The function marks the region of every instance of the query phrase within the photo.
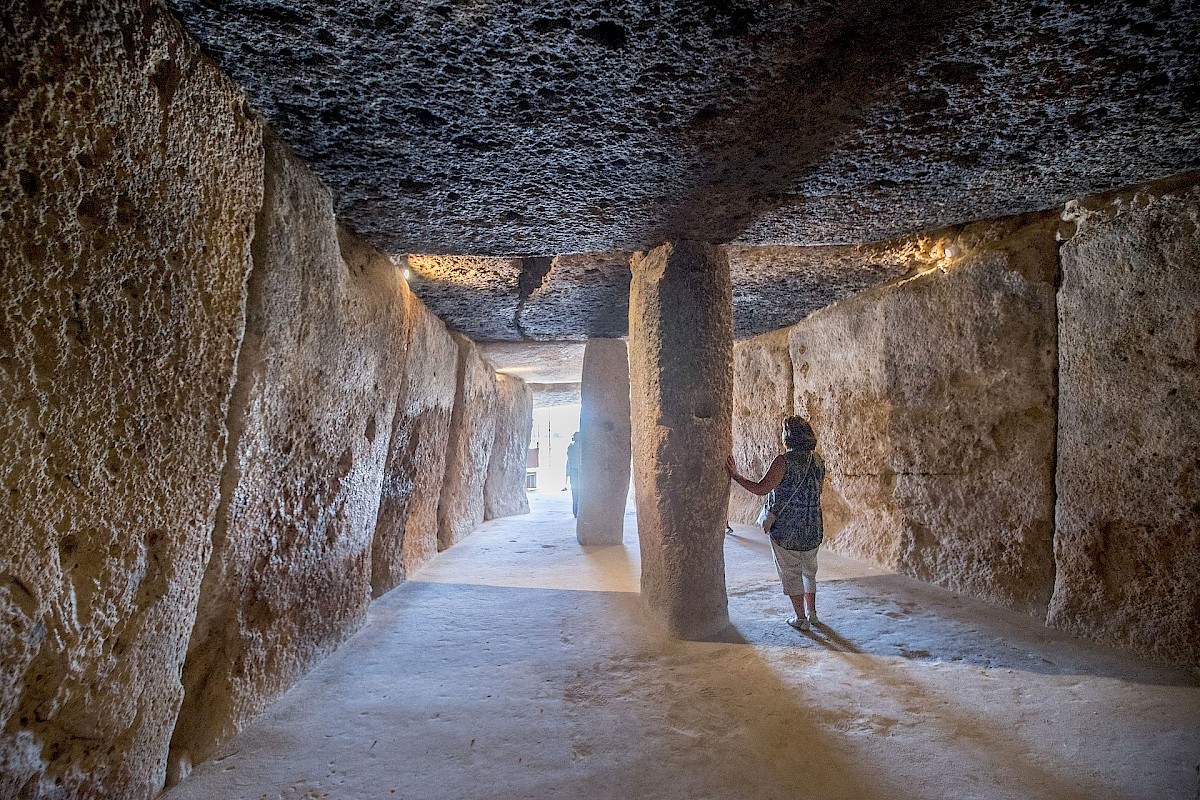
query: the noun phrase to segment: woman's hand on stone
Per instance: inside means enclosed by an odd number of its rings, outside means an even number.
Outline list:
[[[728,473],[731,478],[738,478],[736,463],[734,458],[731,454],[726,460],[725,465]]]

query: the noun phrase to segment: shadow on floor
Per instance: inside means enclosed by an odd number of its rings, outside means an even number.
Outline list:
[[[821,647],[836,652],[850,652],[922,662],[954,664],[1053,675],[1087,675],[1150,685],[1197,686],[1200,680],[1186,671],[1159,665],[1118,650],[1079,639],[1012,612],[900,575],[885,575],[820,582],[818,607],[824,624],[805,637],[782,623],[791,612],[790,603],[777,584],[766,586],[761,581],[730,593],[731,614],[743,642],[760,646]]]

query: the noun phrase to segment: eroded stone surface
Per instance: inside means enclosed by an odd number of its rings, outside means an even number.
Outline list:
[[[549,271],[540,285],[532,291],[522,310],[521,327],[523,335],[533,339],[592,338],[624,337],[628,331],[629,261],[632,253],[619,251],[558,256],[551,261]]]
[[[941,231],[878,244],[855,246],[793,247],[761,247],[731,246],[727,248],[733,284],[734,329],[736,337],[749,337],[790,326],[822,308],[847,298],[860,291],[883,284],[909,271],[918,263]]]
[[[955,257],[891,287],[871,291],[818,313],[790,330],[796,412],[811,418],[829,471],[831,517],[827,539],[832,546],[921,578],[1032,614],[1044,615],[1054,575],[1052,552],[1056,348],[1053,292],[1056,266],[1055,218],[1048,216],[972,225],[954,237]]]
[[[532,426],[533,393],[520,378],[501,374],[496,376],[495,432],[487,467],[484,488],[484,519],[492,519],[530,512],[525,480]]]
[[[492,342],[479,345],[485,357],[497,371],[521,378],[528,383],[547,384],[564,384],[577,383],[581,380],[585,342]]]
[[[1058,569],[1049,618],[1051,625],[1134,648],[1149,655],[1193,666],[1200,665],[1200,325],[1200,189],[1194,185],[1166,191],[1159,188],[1069,211],[1080,230],[1062,249],[1063,284],[1058,296],[1061,356],[1055,553]]]
[[[732,346],[731,291],[728,262],[720,249],[697,242],[667,243],[632,259],[629,358],[632,417],[632,442],[639,538],[642,559],[641,594],[651,612],[672,634],[686,638],[705,638],[729,625],[722,549],[728,506],[728,478],[724,463],[731,447]]]
[[[429,311],[413,293],[404,290],[408,326],[403,378],[391,427],[389,450],[371,554],[373,595],[379,596],[406,579],[437,553],[438,507],[444,473],[450,421],[456,386],[457,346],[443,323]]]
[[[169,15],[154,5],[50,2],[6,5],[0,21],[4,67],[0,92],[0,398],[0,797],[146,798],[163,786],[168,742],[182,695],[178,673],[194,616],[218,491],[226,411],[244,317],[242,306],[256,212],[261,200],[260,127],[248,116],[242,92],[212,67]]]
[[[456,387],[447,448],[446,465],[438,510],[438,548],[444,550],[466,537],[484,520],[484,486],[490,454],[495,435],[496,381],[495,374],[478,347],[466,337],[456,333],[452,335],[458,349]]]
[[[477,341],[502,341],[523,339],[518,323],[522,258],[486,258],[459,256],[408,255],[397,259],[397,265],[409,271],[410,286],[433,311],[452,329],[464,333]]]
[[[581,383],[535,384],[528,384],[533,392],[535,408],[553,407],[567,405],[581,405]]]
[[[625,509],[630,481],[631,431],[629,367],[627,345],[622,339],[592,339],[587,343],[581,388],[579,505],[576,526],[577,539],[581,545],[610,545],[622,543]]]
[[[628,321],[629,253],[615,252],[544,258],[546,273],[528,271],[533,260],[410,256],[407,262],[425,277],[414,278],[414,289],[435,312],[451,321],[454,327],[477,340],[488,342],[484,350],[500,369],[540,382],[578,381],[583,345],[581,339],[625,336]],[[902,275],[928,259],[929,247],[954,232],[948,228],[872,245],[807,247],[725,247],[731,265],[735,335],[744,338],[792,325],[821,308]],[[577,352],[572,377],[549,369],[544,360],[560,361],[556,348],[564,353]],[[522,301],[519,286],[523,284],[537,287]]]
[[[186,693],[172,744],[172,765],[181,774],[252,717],[360,625],[371,595],[370,556],[394,406],[403,373],[407,325],[399,274],[388,259],[337,233],[330,192],[280,142],[267,139],[264,201],[255,242],[246,323],[230,417],[231,439],[209,561],[183,675]]]
[[[781,436],[783,418],[792,415],[793,402],[792,364],[788,346],[788,330],[781,330],[739,342],[734,346],[733,401],[733,453],[741,474],[756,480],[761,479],[776,456],[783,451]],[[754,524],[765,498],[755,495],[734,483],[730,491],[729,516],[731,522]]]
[[[1200,80],[1200,11],[1184,0],[1160,3],[994,0],[848,0],[777,3],[501,1],[483,4],[294,1],[283,7],[269,0],[172,0],[189,26],[291,143],[324,175],[340,197],[339,212],[385,251],[550,256],[567,253],[640,250],[674,238],[757,244],[822,244],[873,241],[987,217],[1049,208],[1073,197],[1200,167],[1200,119],[1194,87]]]

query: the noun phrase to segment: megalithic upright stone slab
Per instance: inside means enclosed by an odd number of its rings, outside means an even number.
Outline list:
[[[590,339],[586,345],[583,362],[581,394],[580,439],[581,445],[580,498],[576,537],[581,545],[614,545],[622,543],[625,507],[630,477],[631,437],[629,364],[626,343],[619,339]]]
[[[633,458],[642,567],[641,590],[646,605],[674,636],[692,639],[709,637],[729,625],[722,549],[730,483],[723,463],[731,451],[732,387],[732,307],[730,270],[725,254],[713,245],[683,240],[633,255],[630,306],[630,362]]]

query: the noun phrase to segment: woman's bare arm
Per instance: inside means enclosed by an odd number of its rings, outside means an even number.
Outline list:
[[[764,476],[761,481],[752,481],[743,477],[737,473],[735,460],[732,455],[727,458],[726,466],[731,478],[741,486],[756,495],[762,496],[766,495],[775,489],[781,484],[786,473],[786,463],[783,455],[777,456]]]

